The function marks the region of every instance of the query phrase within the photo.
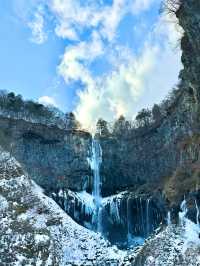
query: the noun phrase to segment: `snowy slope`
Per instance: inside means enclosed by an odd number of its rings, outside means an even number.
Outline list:
[[[184,226],[180,226],[170,225],[164,230],[153,237],[147,240],[144,246],[140,248],[140,250],[137,255],[132,264],[134,266],[200,266],[200,243],[199,234],[200,230],[198,226],[192,222],[185,218],[185,222]]]
[[[54,201],[43,194],[42,189],[37,186],[22,170],[20,165],[7,153],[0,150],[0,236],[0,265],[18,266],[25,265],[48,266],[80,265],[120,265],[126,253],[118,250],[116,247],[110,247],[108,242],[99,235],[82,227],[74,222]]]

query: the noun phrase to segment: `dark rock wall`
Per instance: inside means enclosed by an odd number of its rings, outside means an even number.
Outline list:
[[[88,158],[91,144],[91,137],[89,133],[78,131],[66,131],[55,127],[51,127],[39,124],[30,123],[23,120],[17,120],[0,117],[0,141],[3,147],[11,152],[12,155],[23,165],[25,170],[29,173],[36,182],[48,191],[56,191],[61,188],[70,188],[73,190],[80,190],[84,188],[91,176],[91,171],[87,159]]]
[[[184,35],[181,41],[181,48],[183,52],[182,55],[182,61],[184,68],[180,74],[181,79],[185,82],[187,87],[191,88],[194,91],[198,105],[199,105],[200,101],[200,34],[199,36],[200,28],[200,1],[196,0],[185,0],[181,2],[180,8],[177,10],[176,14],[178,18],[180,24],[184,30]]]
[[[103,161],[101,169],[101,175],[103,179],[103,191],[105,195],[108,195],[131,186],[138,186],[147,182],[158,182],[162,177],[170,176],[180,163],[181,151],[179,143],[192,134],[193,120],[192,114],[193,112],[193,97],[186,92],[184,90],[176,105],[162,122],[158,125],[153,125],[144,131],[146,132],[141,132],[141,129],[135,129],[128,138],[112,136],[109,138],[100,137],[103,154]]]

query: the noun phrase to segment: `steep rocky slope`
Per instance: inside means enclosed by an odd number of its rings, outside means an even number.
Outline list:
[[[1,222],[0,233],[0,265],[6,266],[17,265],[57,266],[66,265],[119,265],[126,253],[120,251],[114,247],[110,247],[108,242],[104,240],[101,236],[78,225],[65,213],[58,206],[54,201],[44,195],[42,191],[24,172],[19,164],[7,153],[0,150],[0,218]]]
[[[188,220],[186,225],[184,227],[178,226],[168,226],[165,230],[161,232],[157,235],[149,239],[144,246],[140,249],[138,253],[133,259],[132,266],[187,266],[189,265],[194,266],[198,266],[200,263],[200,249],[199,228],[194,224]]]

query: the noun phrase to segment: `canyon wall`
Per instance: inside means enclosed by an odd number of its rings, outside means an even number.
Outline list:
[[[43,124],[33,123],[21,119],[19,120],[0,116],[0,141],[2,146],[12,154],[23,166],[26,171],[31,174],[32,178],[48,192],[51,191],[56,191],[61,188],[65,189],[69,188],[73,190],[82,190],[87,183],[91,175],[91,171],[87,159],[88,158],[91,145],[91,137],[89,133],[78,130],[67,130],[61,129],[56,126],[48,126]]]
[[[184,35],[181,41],[183,69],[180,74],[180,82],[177,96],[171,104],[166,110],[165,114],[159,122],[152,123],[147,127],[141,127],[132,129],[127,134],[117,135],[112,133],[107,136],[102,135],[98,136],[100,141],[103,153],[103,162],[100,169],[102,181],[102,193],[104,197],[127,189],[127,188],[136,190],[148,183],[151,185],[144,189],[144,193],[152,194],[151,184],[157,184],[157,188],[164,189],[162,181],[173,176],[175,171],[184,165],[186,161],[194,163],[199,161],[199,144],[195,142],[191,147],[189,139],[192,139],[199,134],[199,130],[200,82],[200,39],[199,34],[200,26],[200,5],[199,1],[192,0],[183,2],[176,12],[180,24],[184,30]],[[24,119],[14,119],[1,115],[0,120],[0,144],[5,148],[11,152],[38,184],[45,188],[47,192],[56,192],[60,189],[70,189],[74,191],[80,191],[86,189],[91,192],[92,188],[92,172],[88,163],[88,157],[91,157],[91,134],[80,130],[68,130],[60,128],[56,125],[48,125],[37,123],[33,123]]]

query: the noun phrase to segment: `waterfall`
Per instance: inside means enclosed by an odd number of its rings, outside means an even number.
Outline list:
[[[187,203],[185,199],[184,199],[181,204],[180,207],[181,211],[179,213],[179,221],[181,225],[182,226],[186,225],[185,224],[185,221],[186,215],[188,211],[187,207]]]
[[[199,227],[200,227],[199,218],[200,213],[198,205],[196,199],[195,199],[196,213],[196,223],[198,226]]]
[[[97,231],[101,230],[101,223],[102,219],[101,214],[102,214],[101,207],[102,200],[101,193],[101,185],[100,170],[100,166],[102,162],[102,150],[99,142],[97,139],[93,138],[92,141],[92,155],[89,161],[91,168],[93,171],[93,192],[92,192],[94,199],[95,207],[96,210],[94,214],[93,221],[96,226]]]

